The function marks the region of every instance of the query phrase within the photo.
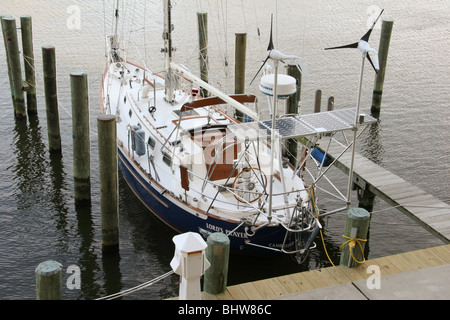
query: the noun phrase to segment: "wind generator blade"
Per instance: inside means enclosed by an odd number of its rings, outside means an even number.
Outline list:
[[[262,69],[263,68],[270,57],[270,55],[268,55],[264,62],[262,64],[258,71],[250,83],[250,85],[251,85],[258,75]]]
[[[376,67],[369,54],[370,53],[366,53],[366,56],[368,60],[372,66],[376,73],[378,73],[378,69],[380,69]]]
[[[268,55],[267,57],[252,80],[250,83],[250,85],[251,85],[258,75],[267,62],[270,57],[270,53],[273,49],[274,51],[273,36],[273,13],[271,16],[271,20],[270,37],[269,44],[267,49],[268,53]]]
[[[269,43],[267,51],[270,51],[274,49],[273,38],[273,13],[271,16],[271,21],[270,38]]]
[[[326,48],[324,49],[326,50],[340,49],[349,48],[358,48],[359,41],[355,43],[350,44],[341,46]]]
[[[362,40],[366,41],[367,43],[368,41],[372,31],[374,28],[377,22],[381,15],[384,11],[384,9],[382,9],[380,13],[374,22],[372,26],[361,39]]]

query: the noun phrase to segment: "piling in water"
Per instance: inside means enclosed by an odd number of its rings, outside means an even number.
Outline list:
[[[301,87],[302,75],[300,71],[296,65],[291,64],[287,66],[287,74],[295,78],[296,80],[296,87],[297,89],[295,93],[287,99],[286,106],[286,114],[299,114],[299,105],[301,98]],[[288,151],[286,155],[290,163],[295,166],[297,161],[298,147],[298,142],[294,139],[289,139],[286,143],[286,147]]]
[[[371,190],[361,188],[357,188],[358,190],[358,200],[359,202],[358,206],[370,212],[373,210],[374,202],[376,195],[370,191]]]
[[[328,100],[327,111],[333,111],[334,109],[334,98],[332,95]]]
[[[14,114],[17,119],[26,119],[26,112],[23,88],[22,72],[20,58],[17,34],[16,19],[9,17],[2,17],[2,27],[7,59],[9,74],[11,93],[14,109]]]
[[[209,80],[208,65],[208,16],[206,12],[197,12],[198,22],[199,43],[200,75],[203,81],[208,83]],[[202,89],[200,94],[204,97],[208,97],[208,93],[206,90]]]
[[[12,78],[11,71],[9,67],[10,65],[9,60],[9,56],[7,50],[7,39],[5,35],[5,28],[3,18],[11,17],[8,15],[0,14],[0,20],[2,28],[3,37],[4,41],[4,46],[6,53],[5,55],[6,59],[6,63],[8,71],[8,75],[10,84],[12,84]],[[13,102],[14,98],[12,94],[12,90],[10,90],[11,92]]]
[[[208,236],[207,241],[206,257],[212,266],[205,271],[204,280],[204,291],[210,294],[217,294],[222,293],[226,290],[227,282],[229,260],[230,246],[230,240],[226,234],[217,232]]]
[[[376,76],[373,93],[371,112],[374,114],[378,114],[381,109],[381,105],[384,83],[386,68],[388,54],[391,36],[394,21],[389,21],[383,20],[378,54],[379,60],[379,64],[380,68]]]
[[[351,267],[356,265],[365,261],[364,252],[365,244],[367,240],[367,236],[370,223],[370,213],[366,210],[362,208],[350,208],[347,212],[347,217],[344,235],[344,242],[341,248],[340,264],[346,266]]]
[[[246,57],[247,35],[246,33],[236,33],[235,36],[235,94],[245,94],[245,77]],[[244,119],[244,114],[240,111],[236,109],[235,114],[236,119],[242,122]]]
[[[321,106],[322,92],[320,89],[316,91],[315,100],[314,112],[317,113],[321,112]]]
[[[88,79],[87,74],[80,72],[72,72],[70,75],[72,112],[73,136],[73,164],[75,201],[78,203],[90,203],[90,136],[88,83]]]
[[[98,132],[99,164],[100,170],[100,189],[101,211],[102,235],[102,243],[104,249],[110,249],[118,246],[119,242],[118,227],[118,170],[117,151],[116,128],[116,117],[113,115],[102,115],[97,118]]]
[[[31,16],[21,16],[21,25],[22,41],[23,55],[25,74],[26,87],[27,105],[27,111],[29,115],[37,114],[36,85],[35,76],[35,69],[33,48],[32,25],[32,20]]]
[[[296,92],[287,99],[286,109],[286,113],[289,114],[298,114],[299,112],[299,105],[301,98],[301,93],[302,75],[300,71],[297,67],[297,66],[293,64],[289,64],[287,67],[287,74],[295,78],[296,80],[296,88],[297,88]]]
[[[57,91],[56,68],[56,60],[55,47],[51,46],[42,46],[43,70],[44,85],[46,108],[47,124],[49,147],[50,152],[61,152],[61,142],[59,118],[59,113]]]
[[[50,260],[39,264],[35,269],[36,285],[36,300],[62,300],[62,265],[58,262]]]

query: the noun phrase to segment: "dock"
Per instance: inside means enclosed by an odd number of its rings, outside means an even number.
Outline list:
[[[360,189],[367,190],[387,203],[408,216],[439,239],[445,243],[450,243],[450,205],[429,194],[425,191],[413,185],[409,182],[385,169],[356,152],[353,173],[353,181]],[[351,161],[351,152],[344,153],[336,162],[334,165],[348,175]],[[328,150],[328,155],[334,160],[345,148],[333,142]]]
[[[202,292],[202,300],[306,300],[310,299],[325,300],[375,300],[398,299],[421,299],[425,300],[450,299],[450,280],[448,276],[450,269],[450,244],[368,260],[352,269],[345,266],[336,266],[286,275],[272,278],[229,286],[224,293],[214,295]],[[370,270],[374,270],[374,265],[380,272],[380,288],[369,288],[368,283],[374,275]]]
[[[368,300],[395,299],[450,299],[450,280],[448,276],[450,270],[450,206],[407,181],[383,168],[356,152],[353,170],[353,181],[360,189],[369,191],[411,218],[442,241],[445,245],[368,260],[355,267],[335,266],[240,284],[228,287],[225,292],[215,295],[202,292],[202,300],[270,300],[277,299],[288,300],[329,299]],[[336,161],[335,166],[347,174],[349,173],[352,153],[346,152]],[[381,288],[368,288],[368,279],[373,276],[373,267],[380,271]],[[342,152],[344,147],[334,143],[328,150],[328,154],[334,161]]]

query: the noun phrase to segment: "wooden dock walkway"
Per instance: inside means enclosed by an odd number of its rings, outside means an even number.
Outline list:
[[[367,272],[369,266],[379,266],[381,273],[381,280],[383,283],[383,277],[407,273],[411,271],[422,270],[442,266],[446,266],[450,264],[450,245],[444,245],[365,261],[364,263],[352,268],[341,266],[330,267],[256,281],[241,284],[228,287],[224,293],[213,295],[202,291],[202,300],[254,300],[277,299],[293,296],[296,299],[296,294],[309,292],[311,290],[322,288],[326,291],[336,285],[349,284],[362,280],[366,281],[372,274]],[[343,296],[341,291],[339,299],[350,299],[352,298]],[[405,290],[412,287],[407,287],[412,283],[405,283]],[[448,283],[444,283],[444,290],[448,290]],[[417,279],[424,282],[427,279]]]
[[[450,206],[407,181],[376,164],[356,152],[353,172],[353,181],[361,188],[369,191],[411,218],[445,243],[450,243]],[[336,161],[335,166],[347,174],[349,173],[351,161],[351,153],[349,150]],[[335,143],[332,143],[328,151],[329,156],[334,160],[345,148]],[[324,142],[323,146],[328,145]]]
[[[411,218],[445,243],[445,245],[436,247],[369,260],[355,267],[336,266],[257,281],[250,282],[228,287],[224,293],[215,296],[202,291],[202,299],[207,300],[255,300],[274,299],[292,296],[296,298],[299,293],[321,288],[326,288],[342,284],[354,284],[355,282],[368,279],[372,274],[367,272],[367,268],[373,264],[380,268],[382,277],[405,274],[411,271],[420,270],[441,266],[446,266],[445,273],[450,265],[450,206],[400,177],[392,173],[356,152],[353,177],[354,182],[361,188],[369,191]],[[348,175],[351,161],[351,153],[347,152],[339,158],[335,165]],[[328,151],[333,160],[343,151],[344,147],[332,143]],[[450,288],[450,283],[444,283],[446,293]]]

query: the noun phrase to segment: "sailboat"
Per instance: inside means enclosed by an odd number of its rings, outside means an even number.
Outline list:
[[[251,255],[285,254],[294,256],[300,264],[315,245],[314,240],[321,229],[315,194],[317,183],[325,172],[314,173],[312,183],[306,183],[303,177],[306,160],[313,159],[311,151],[318,146],[318,139],[342,131],[354,131],[355,108],[309,115],[291,115],[278,117],[277,102],[291,95],[297,90],[295,78],[278,73],[278,63],[284,59],[296,59],[296,56],[285,55],[275,49],[271,40],[266,61],[275,63],[275,72],[262,77],[259,87],[270,102],[272,119],[261,120],[256,104],[258,99],[253,94],[228,95],[202,80],[183,66],[176,63],[173,58],[171,0],[164,0],[164,29],[163,33],[165,70],[163,75],[154,73],[146,67],[127,60],[121,50],[117,31],[107,38],[107,63],[101,89],[101,107],[103,113],[115,115],[117,120],[117,139],[119,167],[128,185],[142,203],[165,224],[178,232],[196,232],[206,238],[212,233],[221,232],[229,236],[231,251]],[[305,142],[297,162],[289,163],[283,155],[284,142],[287,138]],[[225,112],[224,105],[242,113],[249,122],[240,123],[233,115]],[[366,116],[357,126],[374,122],[370,116]],[[323,162],[315,160],[318,170],[326,170]],[[199,97],[199,88],[206,90],[210,96]]]

